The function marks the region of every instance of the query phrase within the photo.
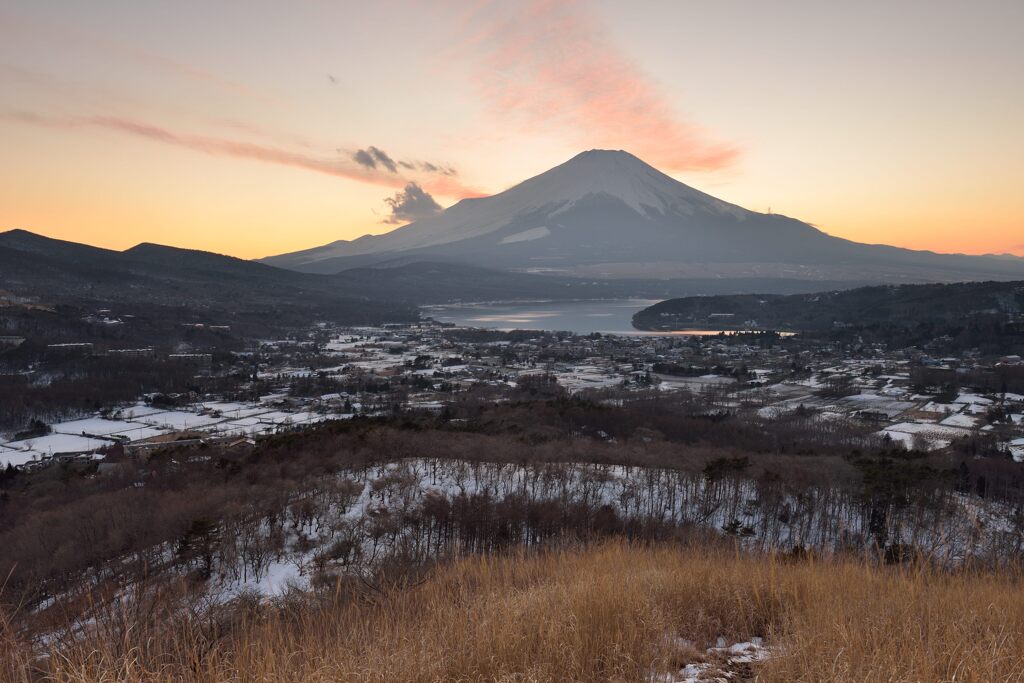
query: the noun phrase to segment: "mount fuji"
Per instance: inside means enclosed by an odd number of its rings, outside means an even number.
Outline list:
[[[990,279],[1024,279],[1024,258],[946,254],[859,243],[833,237],[807,223],[781,215],[754,212],[689,187],[624,151],[591,150],[498,194],[484,198],[463,200],[442,212],[381,235],[363,237],[263,259],[263,263],[305,272],[334,273],[357,267],[445,261],[532,272],[607,278],[741,278],[746,277],[869,282],[933,282]]]

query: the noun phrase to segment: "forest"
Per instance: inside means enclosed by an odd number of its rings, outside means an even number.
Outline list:
[[[633,322],[638,329],[665,330],[707,327],[742,330],[746,328],[798,332],[804,339],[828,342],[883,343],[891,348],[928,347],[949,355],[973,349],[989,355],[1019,354],[1024,347],[1024,284],[1017,282],[971,282],[950,284],[880,286],[792,295],[760,294],[685,297],[662,301],[635,314]]]

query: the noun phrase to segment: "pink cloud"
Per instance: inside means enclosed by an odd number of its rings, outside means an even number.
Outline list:
[[[404,188],[410,179],[400,174],[372,169],[352,162],[349,156],[322,156],[303,151],[217,137],[176,132],[150,123],[112,116],[86,116],[58,118],[23,112],[7,114],[6,118],[24,123],[53,128],[95,128],[108,130],[173,146],[213,155],[238,158],[276,164],[392,188]],[[421,177],[417,182],[420,186],[432,193],[444,196],[462,198],[483,196],[479,191],[463,184],[451,175],[442,172],[438,175]]]
[[[511,16],[493,3],[484,2],[457,18],[463,35],[455,52],[460,62],[472,61],[480,65],[471,72],[471,83],[492,112],[521,122],[525,132],[541,129],[567,131],[582,145],[625,149],[666,170],[717,170],[733,164],[739,155],[737,147],[716,140],[703,129],[679,116],[657,84],[639,69],[606,34],[595,17],[575,0],[532,0],[514,6]]]

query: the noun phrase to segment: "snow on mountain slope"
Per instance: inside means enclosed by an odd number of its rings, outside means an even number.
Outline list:
[[[477,237],[495,232],[525,216],[541,212],[548,216],[556,216],[571,209],[581,200],[590,196],[606,195],[622,202],[642,217],[652,214],[692,216],[698,209],[732,217],[741,220],[749,213],[743,208],[724,202],[677,181],[625,151],[592,150],[582,153],[562,164],[492,197],[463,200],[438,215],[405,226],[383,235],[362,237],[352,241],[338,241],[322,247],[266,259],[271,264],[294,255],[299,262],[312,262],[342,256],[420,249]]]
[[[531,228],[524,231],[507,236],[500,240],[498,244],[511,244],[519,242],[530,241],[547,237],[551,235],[550,229],[545,226],[538,226],[540,227]]]
[[[492,268],[548,272],[587,277],[777,277],[868,282],[930,282],[1024,278],[1024,260],[942,254],[858,243],[831,236],[809,224],[786,216],[749,211],[689,187],[624,151],[590,150],[492,197],[464,200],[438,214],[378,236],[371,236],[264,259],[265,264],[309,272],[336,273],[346,269],[397,262],[452,261]]]

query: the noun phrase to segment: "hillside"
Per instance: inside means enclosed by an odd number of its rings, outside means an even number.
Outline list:
[[[78,641],[51,638],[39,660],[28,644],[0,632],[0,674],[13,681],[37,680],[20,674],[35,669],[40,679],[82,683],[100,680],[208,683],[238,680],[327,683],[347,680],[428,682],[437,681],[664,681],[671,683],[706,681],[999,681],[1018,680],[1024,651],[1024,595],[1013,575],[977,570],[948,573],[929,570],[900,571],[856,559],[807,561],[798,556],[755,555],[696,543],[685,546],[616,543],[560,552],[522,553],[444,563],[428,573],[342,583],[326,595],[267,604],[252,601],[215,608],[213,618],[201,619],[170,611],[165,601],[128,599],[126,609],[99,616],[96,630]]]
[[[408,305],[346,292],[326,277],[297,273],[221,255],[146,244],[121,252],[43,237],[26,231],[16,230],[0,234],[0,290],[43,303],[90,307],[128,304],[215,311],[232,316],[262,316],[269,322],[307,322],[320,316],[352,324],[416,319],[416,310]]]
[[[960,323],[972,316],[994,314],[1003,318],[1021,315],[1024,310],[1024,281],[863,287],[851,290],[789,295],[756,294],[678,298],[661,302],[636,313],[633,320],[635,328],[646,330],[675,330],[701,328],[752,328],[788,331],[824,331],[853,326],[864,328],[881,325],[899,328]]]
[[[857,243],[834,237],[807,223],[783,215],[760,213],[732,204],[687,186],[624,151],[591,150],[494,196],[464,200],[439,213],[381,235],[368,235],[352,241],[341,240],[312,249],[265,258],[263,263],[306,272],[331,273],[395,260],[454,261],[480,266],[596,278],[778,278],[883,283],[1024,279],[1024,258],[952,255]]]

